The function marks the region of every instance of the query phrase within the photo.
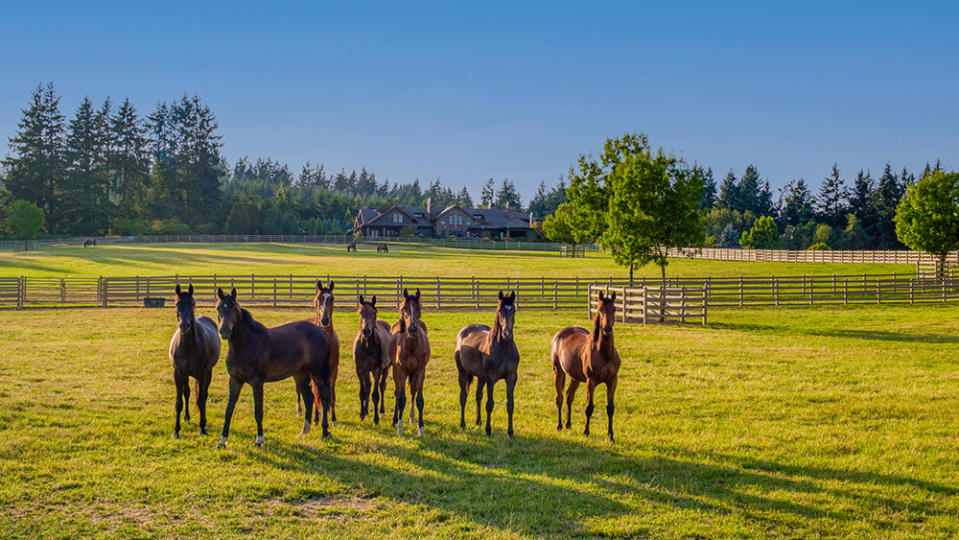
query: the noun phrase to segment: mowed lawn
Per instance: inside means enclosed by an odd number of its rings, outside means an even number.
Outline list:
[[[215,451],[226,395],[225,349],[215,372],[209,405],[211,436],[199,436],[195,417],[173,441],[174,387],[166,347],[175,325],[174,309],[102,309],[1,311],[0,325],[0,537],[76,538],[80,536],[225,537],[243,534],[261,537],[552,537],[556,536],[669,537],[954,537],[959,534],[959,307],[953,305],[711,310],[709,326],[615,326],[616,343],[623,358],[616,413],[617,443],[605,440],[605,409],[598,405],[591,437],[582,436],[585,393],[577,396],[572,432],[557,433],[548,342],[560,326],[587,323],[582,311],[518,311],[516,334],[522,358],[516,404],[516,439],[505,437],[504,385],[497,385],[492,439],[473,426],[460,432],[457,381],[452,355],[455,332],[468,321],[490,322],[492,311],[424,312],[434,352],[425,383],[426,436],[398,435],[387,424],[358,421],[357,384],[349,347],[357,324],[355,314],[339,311],[334,319],[344,345],[337,393],[340,422],[329,441],[315,432],[300,438],[292,380],[266,386],[265,446],[255,449],[251,391],[243,389],[228,448]],[[254,309],[254,316],[270,325],[310,315],[307,311]],[[386,404],[393,405],[391,381]]]
[[[551,252],[479,250],[417,246],[391,246],[389,254],[377,254],[371,245],[361,244],[359,253],[347,254],[344,245],[239,244],[155,244],[101,246],[96,248],[66,247],[45,248],[34,252],[0,251],[0,276],[36,276],[81,277],[151,275],[289,275],[391,276],[494,277],[578,277],[589,278],[628,277],[628,270],[615,264],[609,255],[591,252],[586,258],[566,258]],[[735,262],[674,259],[667,266],[668,276],[782,276],[878,273],[911,273],[916,269],[911,265]],[[659,268],[652,264],[637,270],[636,276],[659,276]]]

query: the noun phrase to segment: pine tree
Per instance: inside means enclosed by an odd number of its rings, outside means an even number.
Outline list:
[[[463,208],[472,208],[474,205],[470,194],[466,186],[464,186],[457,195],[456,200],[456,204]]]
[[[813,219],[814,215],[813,198],[810,191],[806,185],[805,180],[801,178],[790,182],[780,190],[779,214],[781,222],[780,225],[784,227],[790,225],[797,227]]]
[[[704,180],[704,188],[703,197],[700,203],[700,209],[708,210],[714,206],[716,202],[717,192],[717,185],[713,175],[711,167],[702,172]]]
[[[67,167],[63,195],[63,209],[60,214],[61,226],[68,233],[85,235],[106,232],[112,212],[109,207],[108,187],[105,175],[106,156],[105,147],[105,126],[109,125],[110,108],[109,101],[105,102],[103,110],[96,112],[89,98],[84,98],[78,108],[74,118],[70,123],[66,141],[65,154]]]
[[[134,106],[129,99],[125,99],[109,125],[108,136],[105,142],[111,190],[121,215],[132,218],[141,214],[146,194],[150,163],[148,147],[149,142],[145,134],[145,130]]]
[[[481,192],[481,205],[485,208],[492,208],[496,197],[495,184],[493,178],[489,177]]]
[[[875,242],[875,247],[879,249],[900,249],[902,245],[897,238],[894,221],[898,204],[904,193],[905,186],[901,184],[899,178],[893,173],[891,166],[887,163],[877,185],[870,198],[870,203],[876,219],[873,230],[869,231]]]
[[[719,209],[738,210],[740,206],[738,194],[738,189],[736,183],[736,177],[731,168],[724,179],[719,189],[719,193],[716,205]]]
[[[12,198],[34,203],[43,210],[49,232],[60,232],[57,225],[59,196],[63,181],[64,118],[59,109],[60,97],[56,95],[52,82],[45,87],[39,85],[32,94],[29,107],[23,110],[15,135],[8,140],[13,153],[1,162],[7,170],[5,184]]]
[[[743,175],[737,183],[737,206],[733,208],[744,212],[750,211],[759,216],[764,215],[761,208],[760,195],[760,177],[757,168],[751,164],[746,167]]]
[[[848,196],[848,192],[840,175],[837,163],[834,163],[831,174],[823,179],[816,202],[817,219],[833,227],[839,227],[846,221],[845,216],[848,210],[846,200]]]
[[[496,199],[494,206],[498,208],[509,208],[517,210],[522,210],[522,205],[520,196],[512,180],[505,178],[496,193]]]

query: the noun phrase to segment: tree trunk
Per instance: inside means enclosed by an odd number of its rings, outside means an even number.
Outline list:
[[[634,285],[634,264],[631,260],[629,266],[629,286],[631,289]]]
[[[666,280],[665,265],[660,265],[661,271],[661,279],[660,302],[660,322],[664,322],[665,318],[666,300]]]

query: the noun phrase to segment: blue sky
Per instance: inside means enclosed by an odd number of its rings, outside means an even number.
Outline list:
[[[652,143],[713,168],[718,180],[730,167],[739,172],[753,162],[774,187],[801,176],[817,185],[836,160],[848,181],[860,167],[879,172],[885,163],[916,170],[939,157],[947,168],[959,169],[959,3],[815,2],[570,2],[409,2],[332,4],[156,3],[34,2],[5,6],[0,29],[0,135],[9,137],[35,85],[53,80],[69,117],[81,98],[130,97],[144,115],[162,101],[197,92],[217,113],[227,159],[271,157],[298,169],[307,160],[324,163],[329,170],[366,168],[394,181],[441,179],[454,187],[468,186],[475,198],[486,177],[515,179],[526,201],[542,179],[552,185],[582,153],[597,152],[605,139],[631,131],[646,132]]]

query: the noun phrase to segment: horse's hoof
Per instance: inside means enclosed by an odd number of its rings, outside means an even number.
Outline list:
[[[205,429],[201,429],[199,433],[202,436],[207,436],[208,434],[206,430]]]
[[[402,437],[403,431],[402,421],[398,421],[395,425],[397,430],[397,435]]]
[[[485,435],[486,433],[487,437],[491,438],[491,428],[489,427],[488,426],[485,430]]]
[[[558,424],[556,430],[557,428],[557,431],[561,432],[563,428],[562,424]]]
[[[254,443],[256,447],[261,447],[264,442],[265,438],[261,435],[256,438]]]
[[[509,437],[512,438],[514,437],[514,433],[512,429],[509,429],[507,432]]]
[[[588,437],[589,435],[590,434],[588,429],[584,429],[583,434]]]
[[[322,435],[324,439],[327,439],[331,437],[331,433],[327,430],[328,431],[324,431],[323,435]]]
[[[424,430],[422,426],[420,426],[418,430],[418,434],[420,437],[424,436]]]
[[[220,441],[217,443],[216,447],[217,449],[224,448],[227,446],[227,439],[226,437],[222,437]]]
[[[179,434],[178,432],[174,432],[172,436],[172,439],[179,439]]]
[[[465,431],[466,427],[466,423],[461,421],[460,425],[460,429],[463,431]]]

